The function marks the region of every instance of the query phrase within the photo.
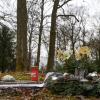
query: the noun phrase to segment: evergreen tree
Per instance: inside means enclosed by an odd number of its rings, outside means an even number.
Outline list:
[[[15,53],[14,49],[15,49],[14,45],[15,47],[14,39],[14,35],[6,26],[2,26],[2,28],[0,32],[0,68],[2,72],[5,72],[7,70],[11,70],[11,68],[13,65],[14,57]]]

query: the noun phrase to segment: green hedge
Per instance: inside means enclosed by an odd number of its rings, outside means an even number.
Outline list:
[[[100,83],[99,82],[97,83],[87,82],[89,83],[82,83],[76,80],[68,80],[70,81],[62,82],[58,82],[54,81],[56,82],[51,82],[47,84],[47,88],[51,91],[52,94],[61,95],[70,95],[74,96],[77,95],[92,96],[100,96]]]

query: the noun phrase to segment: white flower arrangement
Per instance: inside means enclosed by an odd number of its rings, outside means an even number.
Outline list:
[[[56,57],[58,61],[62,61],[63,63],[67,58],[68,60],[70,56],[67,52],[60,49],[58,50],[56,50]]]
[[[6,75],[2,77],[1,80],[4,81],[10,81],[8,82],[12,81],[15,81],[15,78],[13,76],[9,75]]]

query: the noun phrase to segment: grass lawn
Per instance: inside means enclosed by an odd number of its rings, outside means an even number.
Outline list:
[[[31,73],[27,72],[11,72],[7,73],[0,73],[0,81],[2,77],[6,75],[12,75],[16,80],[21,81],[31,81],[32,80]],[[39,81],[39,82],[43,82],[43,81],[45,77],[43,74],[39,73],[39,79],[38,77]]]
[[[31,78],[31,75],[29,74],[26,73],[28,72],[11,72],[7,73],[0,73],[0,80],[3,76],[7,75],[11,75],[17,80],[29,80],[30,82]]]

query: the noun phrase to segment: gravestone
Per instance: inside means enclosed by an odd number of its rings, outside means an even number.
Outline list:
[[[85,73],[85,69],[79,68],[75,68],[75,72],[74,76],[75,74],[75,78],[82,79],[84,79]]]

